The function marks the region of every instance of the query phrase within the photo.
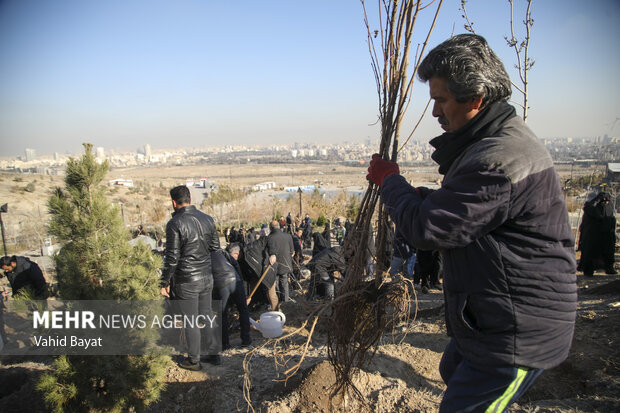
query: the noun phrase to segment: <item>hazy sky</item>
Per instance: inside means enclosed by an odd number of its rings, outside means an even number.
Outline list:
[[[378,100],[368,52],[362,7],[358,0],[249,0],[227,1],[193,0],[0,0],[0,156],[18,156],[29,146],[40,154],[80,150],[84,140],[107,149],[134,149],[150,142],[153,149],[228,144],[273,144],[297,142],[336,142],[378,138]],[[611,129],[620,112],[620,0],[533,0],[534,25],[529,55],[536,61],[530,75],[530,125],[539,137],[620,135],[620,121]],[[515,55],[503,39],[510,32],[508,0],[469,0],[466,8],[477,32],[487,38],[516,82]],[[454,33],[464,32],[459,0],[445,0],[427,51]],[[418,82],[407,117],[409,126],[415,124],[428,98],[427,85]],[[425,141],[443,132],[429,113],[414,137]],[[416,25],[414,43],[423,42],[434,9],[431,5]],[[521,33],[525,0],[515,0],[516,28]],[[368,1],[368,11],[376,11],[377,0]]]

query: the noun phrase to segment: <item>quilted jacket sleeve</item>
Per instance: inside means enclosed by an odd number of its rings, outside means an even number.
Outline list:
[[[462,247],[490,232],[507,220],[511,193],[511,184],[505,175],[498,171],[472,171],[462,173],[444,182],[441,188],[427,194],[424,199],[406,181],[401,175],[390,175],[384,181],[381,195],[389,213],[399,230],[414,247],[426,250],[438,250]]]

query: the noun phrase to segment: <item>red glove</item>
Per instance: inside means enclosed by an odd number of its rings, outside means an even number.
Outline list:
[[[399,168],[397,163],[389,161],[383,160],[378,154],[374,154],[370,163],[368,170],[368,174],[366,178],[379,186],[381,186],[385,177],[394,174],[399,174]]]

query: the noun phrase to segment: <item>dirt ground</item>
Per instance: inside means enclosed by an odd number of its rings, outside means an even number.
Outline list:
[[[569,358],[559,367],[545,372],[519,402],[510,408],[509,412],[605,412],[620,411],[620,342],[618,326],[620,322],[620,276],[597,273],[594,278],[578,277],[579,291],[579,307],[574,340]],[[399,327],[408,329],[407,336],[385,334],[369,366],[356,374],[355,383],[364,396],[369,410],[377,412],[436,412],[445,387],[438,373],[438,366],[443,349],[448,341],[445,331],[442,295],[437,289],[427,294],[417,293],[418,311],[416,319]],[[273,346],[261,347],[265,340],[258,331],[252,330],[253,345],[257,348],[250,364],[252,408],[259,412],[303,412],[330,411],[330,389],[335,380],[332,368],[327,360],[327,344],[326,323],[323,319],[318,325],[306,358],[297,374],[286,382],[280,381],[284,367],[275,365]],[[243,397],[243,361],[248,351],[239,347],[240,339],[237,330],[230,333],[233,348],[222,353],[223,363],[219,366],[204,364],[201,372],[190,372],[171,365],[166,377],[168,385],[159,402],[149,407],[147,412],[222,412],[245,411],[249,408]],[[0,368],[0,412],[47,412],[40,395],[34,389],[34,384],[41,373],[49,368],[52,358],[3,357]],[[287,316],[284,332],[291,332],[301,325],[318,302],[308,301],[298,291],[292,294],[296,302],[283,304],[283,311]],[[347,398],[342,405],[332,407],[332,411],[358,411],[366,408],[353,398]],[[304,340],[303,335],[284,342],[278,349],[292,348]],[[261,315],[256,309],[251,315],[256,319]],[[289,361],[289,366],[298,360],[298,354]]]

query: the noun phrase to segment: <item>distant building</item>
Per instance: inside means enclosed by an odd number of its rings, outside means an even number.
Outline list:
[[[252,191],[263,191],[268,189],[272,189],[276,187],[276,183],[274,182],[263,182],[265,183],[260,183],[252,186]]]
[[[30,148],[26,148],[25,151],[25,159],[27,162],[35,160],[36,156],[36,152],[35,149]]]
[[[96,158],[101,161],[105,159],[105,154],[104,147],[97,147],[96,150]]]
[[[132,179],[128,179],[118,178],[119,179],[114,179],[109,181],[109,186],[114,186],[133,187],[133,181]]]
[[[194,184],[196,188],[215,189],[215,185],[214,184],[210,184],[206,178],[202,178],[198,180],[200,181]]]
[[[611,183],[616,182],[616,183],[620,182],[620,163],[609,163],[607,164],[605,181]]]
[[[151,148],[150,144],[146,144],[144,147],[144,154],[148,162],[149,158],[150,160],[151,154]]]
[[[316,185],[306,185],[302,186],[286,187],[284,189],[285,192],[296,192],[300,189],[304,192],[312,192],[316,189]]]

